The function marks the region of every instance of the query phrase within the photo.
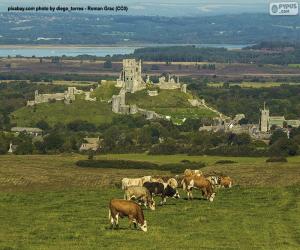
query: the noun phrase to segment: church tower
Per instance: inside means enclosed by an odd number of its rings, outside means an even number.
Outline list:
[[[265,102],[264,105],[264,109],[260,110],[261,111],[260,126],[260,131],[263,132],[268,132],[270,128],[269,127],[269,109],[266,109]]]

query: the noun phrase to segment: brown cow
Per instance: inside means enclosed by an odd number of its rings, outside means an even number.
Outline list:
[[[184,177],[183,182],[182,180],[183,189],[187,191],[188,200],[189,199],[193,199],[192,190],[194,188],[198,189],[202,191],[202,195],[207,199],[212,202],[215,196],[212,185],[209,180],[202,176],[198,176],[192,175],[193,176],[188,176]]]
[[[109,219],[111,224],[111,228],[113,228],[115,223],[116,228],[120,227],[119,226],[118,223],[119,217],[124,218],[124,217],[128,217],[130,222],[129,227],[131,228],[132,223],[134,223],[134,227],[136,228],[138,224],[138,226],[142,231],[147,232],[147,222],[144,218],[143,210],[142,210],[141,206],[136,203],[132,201],[117,199],[112,199],[109,204]]]
[[[228,176],[220,176],[219,179],[219,185],[222,187],[227,188],[231,188],[233,184],[233,180]]]

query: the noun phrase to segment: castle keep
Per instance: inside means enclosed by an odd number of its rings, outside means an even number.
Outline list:
[[[123,59],[123,69],[120,75],[119,79],[117,79],[117,86],[120,87],[124,88],[126,92],[135,93],[135,92],[146,88],[146,85],[142,78],[142,71],[141,60],[137,61],[134,59]]]

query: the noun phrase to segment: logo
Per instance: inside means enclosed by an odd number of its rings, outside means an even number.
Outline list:
[[[277,2],[275,3],[270,3],[270,7],[269,9],[270,15],[283,16],[291,16],[298,15],[299,11],[298,10],[298,2]]]

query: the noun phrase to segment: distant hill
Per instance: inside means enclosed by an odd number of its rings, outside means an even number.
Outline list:
[[[34,126],[38,121],[43,120],[47,121],[51,125],[53,125],[60,122],[66,124],[75,120],[82,120],[90,122],[96,125],[103,123],[109,123],[115,115],[111,110],[111,104],[109,101],[112,95],[118,93],[119,89],[114,86],[114,82],[108,82],[93,91],[92,97],[97,97],[97,102],[84,101],[82,97],[77,96],[75,101],[68,105],[66,105],[60,101],[53,103],[47,103],[39,104],[34,107],[24,107],[15,111],[11,115],[12,122],[17,124],[17,126]],[[167,116],[171,116],[172,122],[181,123],[183,118],[190,118],[213,117],[217,115],[213,112],[205,108],[192,107],[188,100],[189,99],[193,98],[191,94],[186,94],[178,90],[160,90],[158,96],[151,97],[147,94],[147,90],[143,90],[132,94],[126,94],[126,104],[136,104],[138,107],[155,111],[160,114]]]
[[[296,17],[276,17],[265,14],[240,14],[209,16],[170,17],[154,16],[134,16],[120,15],[110,16],[91,14],[70,13],[61,15],[44,13],[43,14],[25,13],[1,13],[0,17],[1,29],[0,44],[67,44],[98,45],[105,44],[109,45],[118,44],[134,45],[139,44],[243,44],[254,44],[261,41],[295,41],[299,40],[300,30],[300,19]]]

